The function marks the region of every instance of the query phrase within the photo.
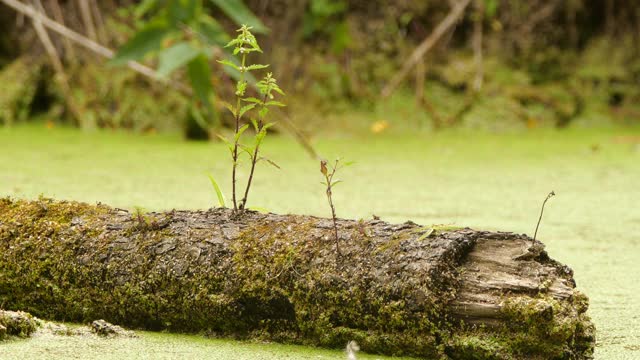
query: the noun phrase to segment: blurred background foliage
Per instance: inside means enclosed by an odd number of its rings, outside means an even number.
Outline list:
[[[236,76],[214,60],[230,57],[224,47],[241,23],[252,26],[264,50],[254,61],[269,64],[289,98],[287,111],[290,124],[309,134],[326,131],[363,130],[382,132],[389,128],[404,130],[465,127],[498,131],[539,127],[640,125],[640,3],[622,0],[473,0],[461,16],[407,76],[392,96],[382,99],[380,92],[420,43],[432,33],[459,0],[444,1],[426,0],[141,0],[21,0],[23,4],[39,8],[48,17],[108,48],[119,49],[111,62],[49,30],[50,37],[64,70],[56,69],[31,20],[0,1],[0,122],[6,125],[45,118],[49,125],[68,124],[87,129],[98,128],[129,129],[139,132],[182,130],[188,138],[209,138],[232,121],[218,100],[233,97]],[[154,79],[120,67],[133,59],[155,70]]]

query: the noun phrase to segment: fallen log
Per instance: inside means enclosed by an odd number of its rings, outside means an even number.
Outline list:
[[[336,255],[331,220],[308,216],[264,214],[249,211],[236,215],[229,209],[156,213],[132,213],[106,206],[42,199],[34,201],[0,199],[0,308],[24,310],[44,319],[83,322],[99,319],[134,328],[206,333],[213,336],[250,338],[342,348],[349,340],[356,340],[365,352],[438,358],[583,359],[592,357],[594,342],[594,327],[586,313],[589,300],[575,289],[571,269],[549,258],[542,244],[522,235],[471,230],[423,227],[413,223],[391,224],[378,220],[338,220],[341,256]]]

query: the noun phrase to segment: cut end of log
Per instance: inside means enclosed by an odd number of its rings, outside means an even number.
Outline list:
[[[342,255],[337,262],[332,220],[308,216],[265,214],[248,211],[236,216],[228,209],[135,214],[105,206],[41,199],[34,201],[0,199],[0,301],[6,308],[26,310],[41,318],[83,322],[100,319],[133,328],[207,333],[218,336],[262,339],[339,348],[354,339],[365,352],[438,358],[472,359],[483,358],[527,359],[571,358],[586,359],[593,355],[594,327],[587,315],[588,299],[576,290],[570,269],[549,258],[541,243],[520,235],[461,229],[426,228],[413,223],[391,224],[378,220],[365,221],[337,220]]]

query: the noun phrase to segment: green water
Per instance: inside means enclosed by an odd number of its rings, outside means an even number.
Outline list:
[[[640,129],[554,131],[546,130],[501,135],[449,132],[439,134],[335,136],[317,142],[318,150],[329,159],[340,156],[357,162],[338,176],[345,181],[335,191],[335,201],[339,217],[368,218],[373,214],[392,222],[411,220],[425,224],[452,224],[477,228],[532,234],[543,198],[553,189],[557,194],[547,205],[538,238],[545,242],[551,256],[573,268],[578,287],[591,298],[590,313],[597,327],[596,359],[640,359],[640,179],[640,145],[634,142],[640,135]],[[21,127],[0,130],[0,196],[33,198],[41,194],[51,197],[104,203],[129,208],[140,206],[150,210],[178,208],[206,208],[217,202],[205,173],[212,172],[229,195],[228,153],[223,144],[187,143],[173,136],[142,137],[133,135],[104,133],[82,134],[72,130]],[[264,149],[267,155],[281,166],[281,171],[267,166],[260,167],[248,205],[280,213],[300,213],[327,216],[329,211],[320,182],[319,166],[290,139],[283,136],[270,139]],[[154,351],[152,358],[174,357],[222,359],[341,358],[341,352],[275,345],[257,345],[176,335],[143,333],[139,340],[114,340],[121,350],[106,355],[122,358],[146,358],[148,348]],[[0,345],[0,358],[50,352],[50,358],[66,358],[58,350],[70,349],[81,358],[103,355],[109,346],[99,342],[84,342],[71,339],[40,341],[36,339]]]

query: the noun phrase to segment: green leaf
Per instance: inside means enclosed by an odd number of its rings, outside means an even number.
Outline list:
[[[261,102],[263,101],[254,97],[246,97],[248,98],[243,98],[242,101],[249,102],[257,104],[263,103]]]
[[[205,55],[200,54],[187,64],[187,73],[196,98],[206,105],[209,111],[213,111],[213,107],[211,103],[210,98],[213,93],[213,87],[211,83],[211,70],[209,66],[208,60]]]
[[[278,101],[269,101],[264,105],[268,106],[272,106],[285,107],[287,106],[283,103]]]
[[[255,118],[251,118],[250,121],[253,126],[255,131],[258,132],[259,130],[257,120]]]
[[[143,0],[140,4],[136,6],[134,10],[134,14],[135,18],[139,19],[156,8],[159,2],[159,0]]]
[[[270,65],[254,64],[246,67],[246,70],[249,71],[257,70],[266,68]]]
[[[251,159],[253,159],[254,153],[255,148],[251,146],[247,146],[240,144],[238,144],[239,148],[243,151],[248,154]]]
[[[173,0],[169,2],[168,9],[169,19],[174,27],[181,24],[190,24],[199,17],[199,13],[201,13],[201,8],[198,0]]]
[[[170,33],[170,29],[166,23],[153,23],[137,33],[127,42],[119,48],[114,58],[109,62],[113,65],[123,65],[130,61],[143,59],[142,58],[151,51],[162,49],[162,39]]]
[[[431,235],[434,231],[434,228],[429,228],[416,240],[419,241],[423,240],[425,239]]]
[[[342,183],[344,181],[340,180],[336,180],[331,183],[331,187],[335,187],[338,184]]]
[[[201,54],[201,51],[190,44],[185,42],[181,42],[160,52],[159,57],[159,66],[157,72],[158,76],[165,77],[169,75],[172,72],[188,63],[200,54]]]
[[[281,170],[281,167],[277,164],[271,160],[267,158],[263,157],[262,157],[258,160],[261,160],[265,161],[276,168],[280,170]]]
[[[268,124],[264,125],[262,129],[266,131],[266,130],[275,125],[275,123],[273,122],[269,122],[271,123],[266,123]]]
[[[264,118],[265,118],[269,111],[270,110],[266,107],[262,107],[259,111],[259,117],[263,119]]]
[[[224,71],[235,80],[240,80],[243,74],[246,81],[250,84],[256,84],[257,80],[251,73],[245,71],[242,75],[239,71],[241,64],[237,59],[227,52],[225,50],[225,55],[227,56],[228,60],[235,64],[235,67],[227,66],[222,67]]]
[[[251,12],[251,10],[244,5],[243,1],[237,0],[209,0],[217,6],[238,25],[245,24],[253,28],[256,33],[266,33],[270,30]]]
[[[242,134],[246,131],[249,126],[249,124],[245,124],[240,128],[239,129],[237,133],[235,134],[234,139],[234,140],[237,144]]]
[[[248,111],[252,109],[257,105],[255,104],[249,104],[244,106],[240,109],[239,116],[240,117],[241,117]]]
[[[240,67],[233,62],[225,59],[226,60],[217,60],[217,62],[222,64],[226,66],[228,66],[238,71],[240,71]]]
[[[237,82],[236,91],[235,95],[236,94],[238,96],[243,96],[245,93],[247,86],[247,82],[242,80]]]
[[[217,196],[220,207],[226,207],[225,202],[226,204],[225,198],[218,184],[214,178],[211,174],[207,174],[215,191]]]
[[[286,95],[277,85],[273,87],[272,90],[275,91],[281,95],[285,96]]]
[[[258,133],[255,137],[255,143],[258,145],[260,145],[264,138],[266,137],[267,133],[267,129],[266,129],[263,127]]]
[[[235,107],[231,104],[225,101],[222,101],[222,105],[226,108],[232,113],[234,117],[237,115]]]

